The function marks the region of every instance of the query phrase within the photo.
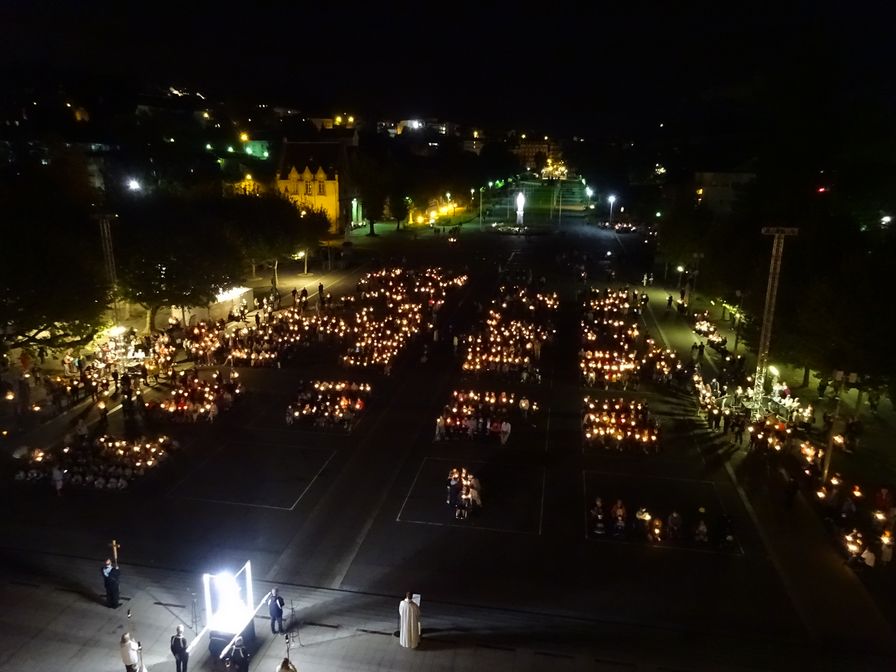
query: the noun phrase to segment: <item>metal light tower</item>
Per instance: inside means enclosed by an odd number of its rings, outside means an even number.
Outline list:
[[[117,292],[117,276],[110,225],[111,215],[103,214],[99,218],[102,248],[108,280],[112,289],[112,305],[116,326],[119,322],[119,312]]]
[[[761,400],[764,393],[764,385],[765,377],[768,366],[768,357],[775,305],[785,237],[798,235],[798,228],[782,228],[766,227],[761,230],[764,235],[770,235],[774,237],[768,283],[759,343],[757,354],[757,367],[754,384],[754,393],[753,420],[758,419],[761,414]]]

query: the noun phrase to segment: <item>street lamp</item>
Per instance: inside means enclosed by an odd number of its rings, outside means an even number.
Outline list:
[[[678,287],[681,288],[682,284],[682,275],[685,269],[683,265],[678,265],[676,269],[679,273],[679,280]]]
[[[586,196],[590,199],[593,195],[594,192],[593,192],[592,188],[588,187],[586,187],[585,190]]]
[[[141,190],[142,186],[138,180],[134,178],[129,178],[126,183],[128,190],[136,192]]]
[[[308,255],[306,250],[299,250],[294,256],[295,259],[300,260],[304,260],[304,275],[308,275]]]
[[[611,195],[608,197],[609,207],[609,224],[612,224],[613,208],[617,198],[615,195]]]
[[[479,217],[480,231],[484,230],[483,229],[483,212],[482,199],[484,187],[479,187]]]

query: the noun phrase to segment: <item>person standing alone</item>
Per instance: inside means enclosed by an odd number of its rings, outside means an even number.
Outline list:
[[[284,632],[283,619],[284,599],[280,596],[277,588],[272,588],[268,601],[269,611],[271,622],[271,632],[275,634]]]
[[[120,570],[116,563],[113,565],[112,560],[107,558],[101,570],[105,589],[107,606],[111,608],[117,608],[119,605],[119,588]]]
[[[411,593],[406,593],[405,599],[400,602],[399,609],[400,620],[399,641],[401,646],[405,648],[418,648],[421,630],[420,625],[420,611],[418,606],[411,598]]]
[[[176,667],[176,672],[187,672],[189,654],[187,649],[189,644],[184,635],[184,626],[180,624],[176,628],[176,632],[171,638],[170,649],[175,659]]]

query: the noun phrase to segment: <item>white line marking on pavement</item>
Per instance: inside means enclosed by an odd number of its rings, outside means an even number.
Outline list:
[[[425,463],[427,458],[421,461],[420,467],[419,467],[411,485],[404,499],[401,507],[396,518],[396,522],[399,522],[402,514],[410,495],[414,488]]]
[[[335,455],[337,451],[334,450],[329,457],[315,475],[289,509],[290,511],[294,510],[300,501],[314,484],[322,472],[328,465]]]

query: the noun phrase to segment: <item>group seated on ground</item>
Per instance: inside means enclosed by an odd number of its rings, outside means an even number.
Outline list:
[[[16,481],[61,481],[57,487],[61,490],[63,485],[103,490],[123,490],[165,461],[171,450],[178,448],[177,442],[164,436],[153,439],[143,437],[133,441],[102,434],[91,441],[86,436],[69,434],[61,447],[47,451],[35,448],[22,457],[28,460],[28,464],[17,471],[14,477]]]
[[[583,429],[586,446],[618,451],[639,451],[645,453],[655,453],[660,451],[659,423],[651,414],[646,401],[630,400],[618,398],[600,400],[585,396],[583,406]]]
[[[197,369],[178,372],[172,382],[173,387],[168,398],[158,402],[147,402],[147,409],[155,419],[163,419],[178,422],[197,422],[202,420],[214,423],[219,413],[230,410],[234,402],[242,393],[242,386],[238,379],[238,372],[234,371],[214,374],[211,380],[200,379]]]
[[[372,388],[368,383],[312,380],[314,381],[300,381],[296,401],[287,407],[285,419],[287,425],[303,425],[318,428],[335,428],[350,431],[365,408]]]
[[[674,509],[665,517],[649,510],[643,506],[632,513],[628,510],[622,499],[616,499],[612,506],[607,506],[599,495],[588,512],[588,532],[591,537],[638,538],[652,543],[671,542],[691,542],[698,545],[707,545],[714,543],[723,547],[734,547],[734,537],[730,521],[727,516],[721,516],[711,530],[705,508],[699,507],[693,518],[687,521],[678,510]]]
[[[525,421],[533,413],[538,411],[538,404],[529,400],[524,394],[518,400],[513,392],[497,392],[457,391],[453,392],[451,403],[447,404],[436,420],[435,441],[451,439],[477,439],[481,440],[494,439],[505,445],[511,431],[510,416],[518,413]]]

